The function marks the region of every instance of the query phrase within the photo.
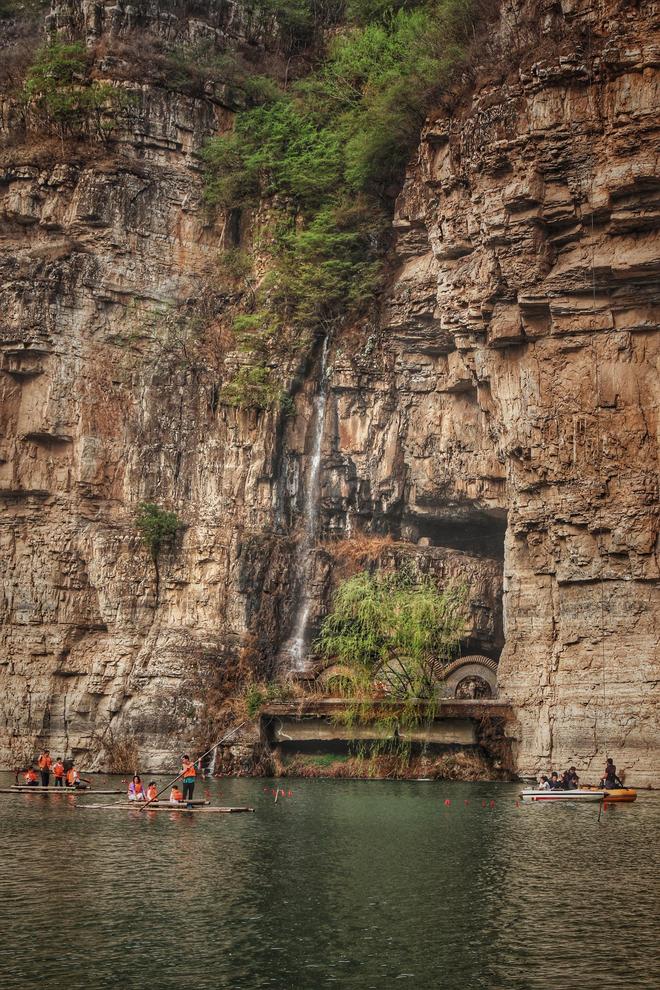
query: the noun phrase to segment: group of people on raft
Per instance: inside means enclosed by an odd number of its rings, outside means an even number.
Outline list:
[[[24,781],[27,786],[34,786],[49,787],[51,772],[54,778],[54,787],[72,787],[78,789],[85,789],[90,786],[88,781],[82,779],[80,774],[72,762],[66,770],[61,756],[53,761],[49,750],[45,749],[41,752],[37,761],[37,769],[33,765],[28,768],[24,775]]]
[[[579,778],[575,767],[571,766],[569,770],[564,771],[560,778],[558,772],[552,772],[550,776],[542,775],[538,786],[538,790],[575,790],[579,788]],[[612,758],[607,758],[604,773],[598,786],[602,789],[616,789],[624,786],[618,775]]]
[[[197,772],[195,764],[190,759],[188,755],[183,755],[182,760],[182,769],[180,774],[183,790],[179,788],[178,781],[172,785],[169,797],[169,803],[173,805],[186,804],[192,801]],[[155,800],[160,793],[155,781],[151,781],[146,788],[140,776],[135,774],[128,787],[128,801],[150,802]]]

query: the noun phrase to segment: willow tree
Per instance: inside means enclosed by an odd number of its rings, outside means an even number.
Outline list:
[[[415,576],[407,571],[388,573],[364,571],[340,584],[334,596],[331,610],[323,623],[316,645],[320,655],[347,668],[346,683],[348,693],[365,695],[379,688],[392,700],[431,700],[434,695],[438,669],[457,655],[465,628],[467,588],[461,584],[450,584],[441,590],[428,576]]]

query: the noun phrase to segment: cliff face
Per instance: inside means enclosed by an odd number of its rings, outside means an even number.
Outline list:
[[[394,219],[405,260],[392,294],[389,324],[395,335],[409,335],[399,353],[433,388],[434,405],[425,403],[424,427],[416,417],[410,439],[428,455],[416,462],[421,479],[409,504],[443,501],[442,480],[455,493],[507,511],[504,572],[505,644],[499,667],[500,695],[510,699],[517,712],[517,757],[522,768],[537,770],[550,763],[597,766],[606,749],[622,753],[635,779],[650,781],[657,738],[657,562],[656,549],[658,289],[657,37],[654,5],[565,3],[541,5],[504,5],[495,48],[501,55],[456,113],[429,121]],[[420,358],[419,336],[449,353]]]
[[[331,341],[321,448],[319,536],[348,538],[363,530],[393,535],[396,554],[439,576],[461,576],[470,586],[469,651],[500,656],[499,693],[515,707],[515,755],[521,772],[569,762],[596,771],[610,751],[636,784],[651,783],[657,765],[657,559],[655,555],[657,343],[652,305],[658,289],[657,194],[657,9],[655,4],[505,1],[487,44],[451,102],[428,119],[396,206],[394,275],[380,306],[361,325],[347,327]],[[0,468],[4,568],[0,681],[4,762],[11,762],[37,740],[102,763],[109,744],[137,736],[144,765],[168,763],[174,740],[192,734],[247,647],[269,671],[291,629],[301,589],[295,566],[313,438],[319,359],[289,372],[297,381],[296,416],[230,409],[218,397],[235,356],[226,329],[221,250],[236,240],[236,226],[208,213],[202,202],[198,152],[206,136],[229,127],[237,99],[220,86],[174,90],[152,74],[135,79],[135,30],[268,54],[265,18],[229,3],[113,5],[59,0],[51,17],[57,27],[96,46],[95,71],[131,92],[130,112],[109,141],[40,139],[20,132],[11,100],[5,103],[0,195],[3,236],[1,330],[2,446]],[[132,524],[142,499],[173,507],[185,524],[156,571]],[[312,623],[323,612],[337,563],[324,543],[308,576]]]

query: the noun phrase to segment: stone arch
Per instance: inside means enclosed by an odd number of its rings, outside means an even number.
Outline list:
[[[490,697],[497,697],[497,661],[483,655],[470,655],[456,660],[446,666],[441,672],[442,682],[442,696],[452,698],[457,696],[457,690],[462,682],[469,678],[474,678],[484,683],[489,690]]]

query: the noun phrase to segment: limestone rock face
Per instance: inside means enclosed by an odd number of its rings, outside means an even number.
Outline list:
[[[377,311],[335,336],[330,349],[320,479],[320,538],[311,575],[311,624],[323,614],[337,572],[331,541],[365,531],[393,536],[393,553],[440,577],[466,580],[471,604],[465,652],[500,657],[499,692],[515,714],[509,729],[520,773],[573,763],[594,779],[610,752],[633,784],[657,783],[657,433],[658,168],[657,5],[587,0],[503,0],[497,20],[449,104],[428,119],[396,205],[394,275]],[[238,236],[232,218],[212,217],[202,202],[199,151],[206,137],[230,126],[234,103],[225,91],[182,92],[149,79],[136,81],[108,56],[98,69],[132,93],[131,112],[109,141],[66,142],[7,134],[1,153],[0,498],[3,573],[0,654],[0,760],[12,764],[40,743],[72,753],[87,765],[107,765],[112,747],[136,739],[143,767],[169,766],[183,739],[202,739],[204,721],[244,651],[257,651],[266,677],[276,671],[278,648],[291,632],[301,582],[296,563],[318,383],[318,361],[285,370],[296,387],[296,416],[231,409],[220,402],[220,390],[237,360],[226,326],[221,252]],[[162,5],[61,1],[54,4],[54,26],[89,43],[130,36],[136,25],[161,35],[266,46],[269,32],[236,4],[216,2],[169,20]],[[183,524],[156,570],[133,525],[137,504],[146,499],[176,510]],[[1,120],[16,131],[9,102]]]
[[[504,550],[504,646],[499,669],[500,696],[510,700],[516,712],[516,756],[522,773],[573,762],[596,775],[606,751],[620,754],[633,781],[657,784],[658,750],[657,370],[660,261],[658,247],[658,10],[654,4],[585,3],[504,4],[485,67],[453,113],[429,119],[397,205],[395,221],[403,263],[385,307],[384,328],[399,380],[415,408],[402,435],[409,488],[405,512],[443,514],[448,494],[507,516]]]

